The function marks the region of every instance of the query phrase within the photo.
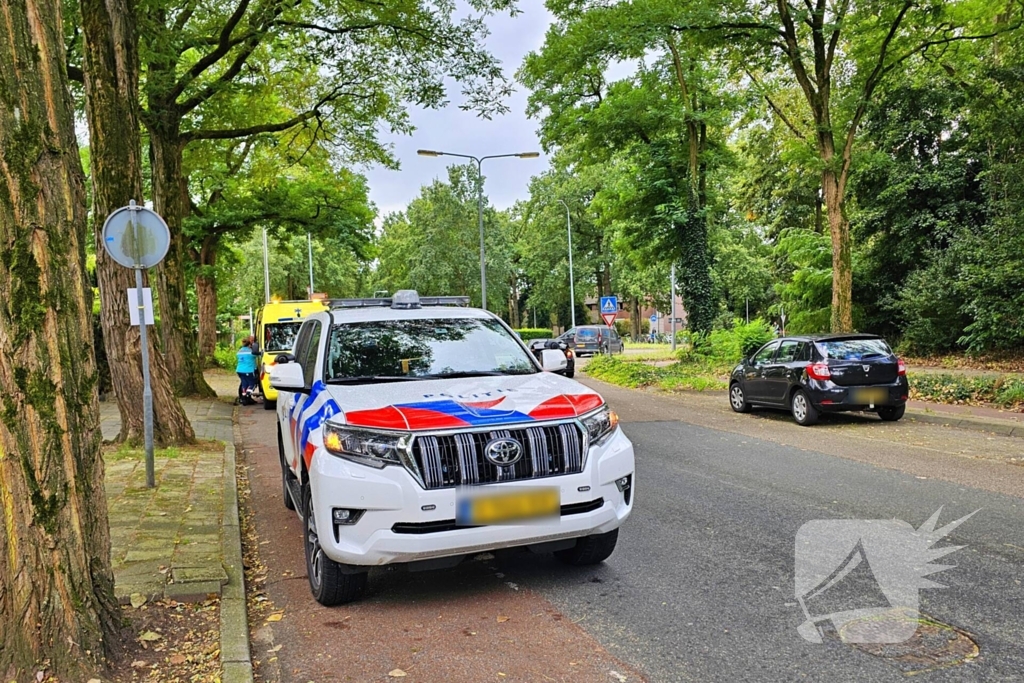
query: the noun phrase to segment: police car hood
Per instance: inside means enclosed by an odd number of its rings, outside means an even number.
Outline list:
[[[574,381],[548,372],[517,376],[492,376],[461,379],[408,381],[372,385],[332,386],[318,382],[313,391],[324,395],[313,397],[313,404],[323,398],[324,417],[333,423],[375,428],[402,430],[428,430],[483,427],[561,419],[570,419],[593,411],[605,403],[599,394]]]

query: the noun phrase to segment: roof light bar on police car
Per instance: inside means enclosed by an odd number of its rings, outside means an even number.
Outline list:
[[[462,307],[469,306],[470,300],[468,296],[446,296],[420,297],[415,290],[399,290],[393,297],[371,298],[331,299],[327,302],[331,309],[354,308],[385,307],[402,310],[416,309],[425,306],[457,306]]]

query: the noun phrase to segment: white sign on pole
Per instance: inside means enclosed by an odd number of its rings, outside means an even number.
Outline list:
[[[139,326],[139,315],[138,296],[136,288],[128,288],[128,305],[130,316],[130,324],[133,326]],[[151,288],[147,287],[143,289],[143,301],[145,312],[145,320],[147,325],[155,325],[152,292]]]

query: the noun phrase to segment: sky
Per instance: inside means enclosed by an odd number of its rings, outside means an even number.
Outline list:
[[[537,159],[497,159],[484,161],[485,193],[493,206],[503,209],[528,196],[529,178],[548,169],[548,159],[541,148],[536,132],[540,121],[528,119],[525,113],[528,92],[516,83],[516,92],[506,101],[510,113],[487,120],[458,108],[459,94],[457,85],[449,94],[450,104],[442,110],[413,109],[410,113],[415,130],[412,135],[382,135],[383,139],[392,143],[394,152],[401,165],[398,172],[377,166],[363,170],[369,182],[370,198],[378,208],[379,220],[388,213],[402,210],[419,194],[420,188],[438,178],[446,178],[446,167],[461,160],[444,157],[419,157],[416,149],[433,149],[477,156],[534,151],[542,153]],[[488,49],[502,62],[506,76],[511,83],[525,55],[542,47],[546,30],[552,19],[541,0],[519,0],[520,14],[511,19],[507,14],[490,17],[488,23],[491,33],[486,42]]]

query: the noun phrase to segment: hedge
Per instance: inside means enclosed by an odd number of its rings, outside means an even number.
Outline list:
[[[522,328],[514,330],[522,340],[527,341],[538,339],[550,339],[554,337],[552,330],[547,328]]]

